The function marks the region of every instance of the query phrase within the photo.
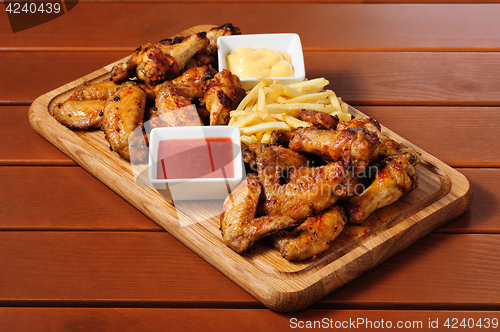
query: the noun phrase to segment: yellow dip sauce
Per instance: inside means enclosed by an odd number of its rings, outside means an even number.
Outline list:
[[[242,47],[234,50],[228,54],[226,58],[228,71],[229,70],[240,78],[280,77],[293,77],[294,73],[293,67],[291,64],[291,56],[287,53],[283,51],[276,51],[269,49],[260,48],[256,49],[246,47]]]

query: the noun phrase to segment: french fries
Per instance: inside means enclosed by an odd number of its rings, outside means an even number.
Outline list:
[[[332,115],[337,115],[341,121],[351,121],[351,116],[348,112],[348,105],[341,100],[332,90],[324,90],[325,86],[329,84],[328,80],[321,78],[288,84],[281,84],[278,79],[274,81],[264,78],[248,93],[235,110],[230,112],[230,118],[229,125],[240,128],[240,140],[247,145],[258,142],[269,143],[271,139],[271,133],[275,130],[294,130],[299,127],[309,127],[309,123],[299,120],[298,116],[302,110],[313,110],[322,112]]]

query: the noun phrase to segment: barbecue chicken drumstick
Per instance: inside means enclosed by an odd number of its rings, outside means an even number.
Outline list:
[[[126,63],[121,63],[113,67],[111,74],[111,78],[114,82],[119,83],[123,82],[130,78],[135,76],[139,79],[147,84],[157,84],[169,79],[177,77],[188,62],[197,52],[207,47],[210,41],[206,36],[206,31],[193,35],[174,45],[171,39],[167,39],[155,44],[148,43],[138,48],[129,59]]]

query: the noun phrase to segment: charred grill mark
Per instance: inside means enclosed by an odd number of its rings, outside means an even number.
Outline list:
[[[219,90],[218,92],[217,90],[217,95],[220,103],[224,106],[230,106],[231,102],[231,100],[223,91]]]

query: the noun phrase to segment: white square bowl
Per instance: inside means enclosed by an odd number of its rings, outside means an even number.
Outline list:
[[[174,201],[193,200],[216,200],[225,199],[228,195],[243,179],[245,175],[244,166],[241,154],[241,150],[240,133],[239,128],[228,126],[193,126],[189,127],[167,127],[155,128],[150,132],[149,147],[149,179],[154,188],[160,191],[167,198]],[[217,137],[230,138],[232,142],[234,177],[228,178],[202,178],[180,179],[158,179],[157,177],[158,153],[159,142],[163,140],[207,138],[208,137]],[[178,166],[184,168],[189,168],[190,164],[183,164]]]
[[[220,71],[227,68],[226,56],[232,51],[240,47],[259,48],[265,48],[274,50],[287,52],[291,57],[292,65],[294,69],[294,77],[272,77],[272,79],[279,79],[283,84],[303,81],[305,78],[305,69],[303,56],[303,52],[299,35],[292,33],[281,33],[279,34],[260,34],[238,35],[225,36],[219,37],[217,41],[218,49],[218,66]],[[243,88],[248,91],[260,82],[257,78],[242,78],[241,81]]]

